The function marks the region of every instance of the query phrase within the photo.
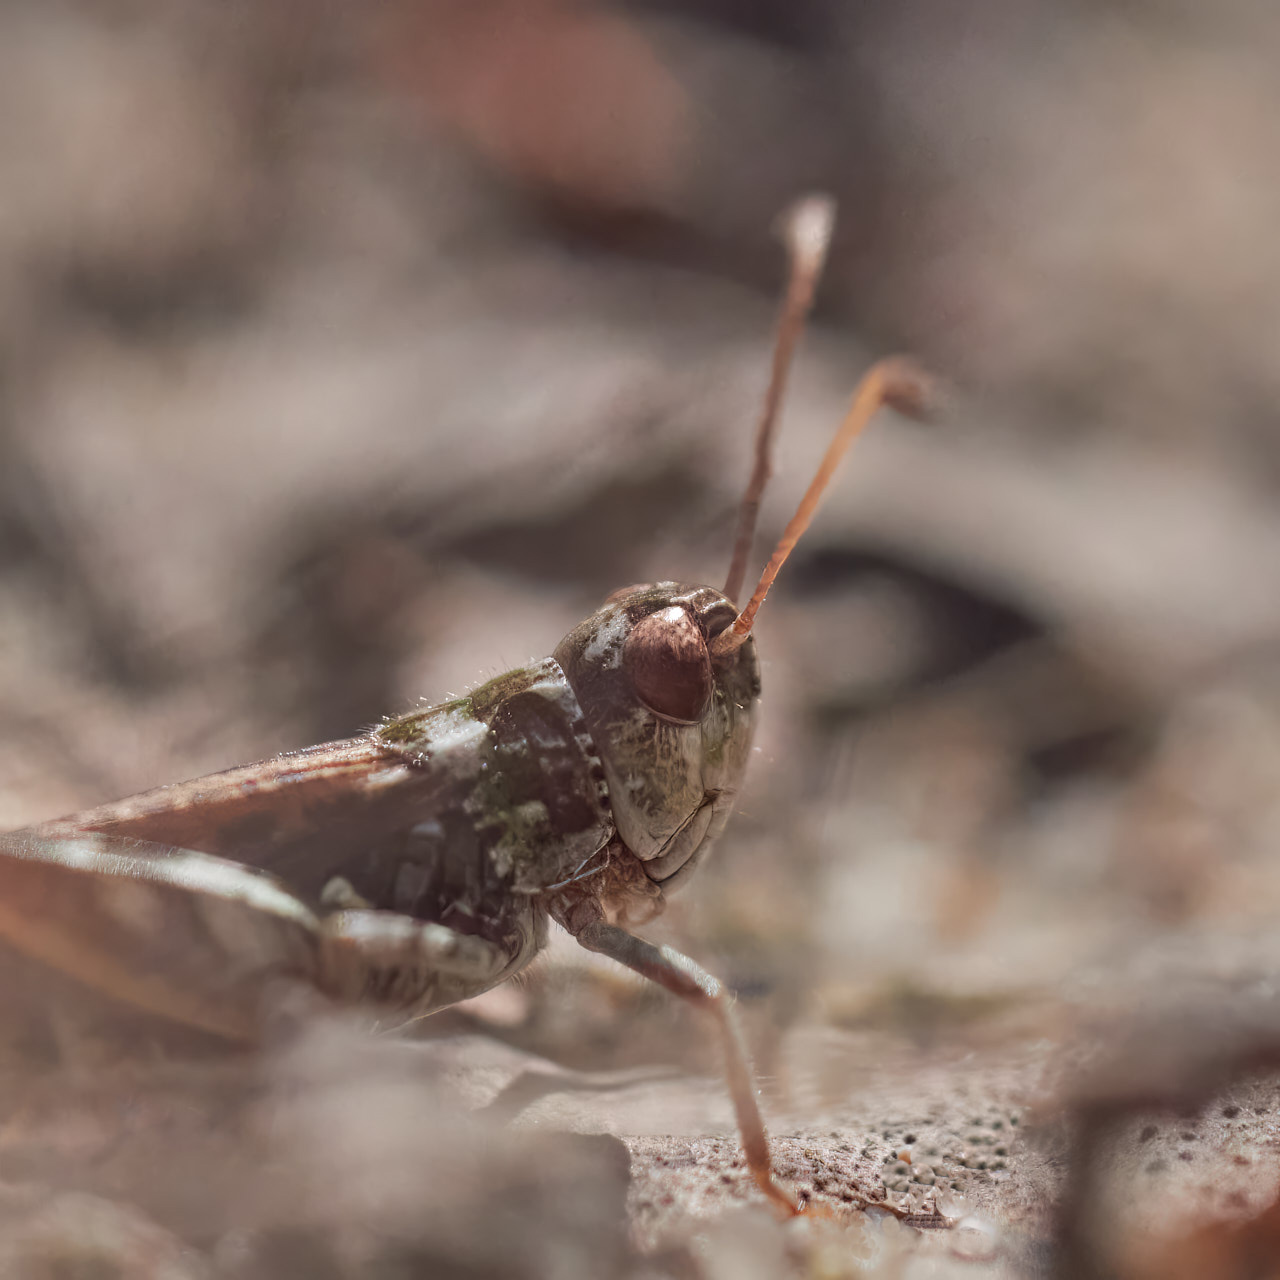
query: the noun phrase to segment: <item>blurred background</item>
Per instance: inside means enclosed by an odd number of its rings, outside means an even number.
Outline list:
[[[774,219],[799,193],[827,189],[841,201],[833,256],[792,385],[756,559],[790,514],[859,374],[873,356],[908,349],[953,386],[945,418],[924,426],[886,417],[859,446],[760,619],[766,700],[749,785],[722,847],[651,934],[680,944],[737,988],[773,1105],[799,1128],[853,1088],[814,1048],[848,1033],[916,1056],[1062,1042],[1159,994],[1272,991],[1280,903],[1280,301],[1280,12],[1264,0],[969,0],[383,0],[7,2],[0,12],[0,829],[16,827],[159,784],[362,730],[384,714],[457,692],[549,650],[614,587],[655,578],[721,582],[784,270]],[[658,1061],[712,1069],[682,1010],[557,943],[529,981],[437,1019],[424,1035],[476,1033],[582,1071]]]

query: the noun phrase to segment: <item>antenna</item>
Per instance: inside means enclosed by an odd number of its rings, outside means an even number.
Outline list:
[[[834,199],[826,194],[814,194],[801,198],[782,215],[781,233],[787,248],[790,268],[788,284],[778,319],[770,375],[757,428],[753,469],[740,507],[732,558],[723,593],[736,602],[744,583],[763,491],[772,473],[771,450],[779,411],[796,345],[803,330],[825,262],[835,220],[836,206]]]
[[[867,372],[857,386],[849,409],[795,513],[786,527],[748,603],[731,626],[710,642],[710,652],[716,656],[731,653],[743,644],[750,633],[755,617],[779,571],[813,519],[824,493],[842,458],[879,409],[885,405],[913,417],[925,417],[934,398],[931,380],[910,358],[899,356],[881,360]]]

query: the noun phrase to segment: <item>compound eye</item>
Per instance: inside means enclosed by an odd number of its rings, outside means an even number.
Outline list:
[[[624,646],[623,664],[639,697],[646,707],[664,719],[685,724],[695,723],[701,718],[711,697],[712,679],[709,656],[700,628],[685,609],[672,605],[649,615],[633,628]]]

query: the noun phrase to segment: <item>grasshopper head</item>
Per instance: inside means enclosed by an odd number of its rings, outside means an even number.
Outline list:
[[[770,471],[771,442],[792,352],[812,300],[830,237],[833,206],[827,197],[801,200],[784,225],[793,271],[780,319],[769,387],[757,429],[754,467],[743,500],[725,591],[665,582],[620,590],[562,641],[553,654],[578,699],[604,767],[617,835],[643,865],[650,880],[668,889],[685,877],[724,827],[746,766],[761,682],[751,629],[773,581],[812,519],[841,458],[882,404],[919,416],[931,400],[929,381],[913,363],[898,356],[879,361],[863,377],[838,431],[743,610],[733,603],[743,586],[763,490]]]
[[[712,654],[709,642],[733,623],[738,611],[728,597],[715,588],[665,582],[620,590],[562,641],[553,654],[578,698],[605,769],[618,836],[643,863],[651,879],[668,887],[684,877],[724,828],[748,758],[760,685],[759,667],[752,638],[723,655]]]

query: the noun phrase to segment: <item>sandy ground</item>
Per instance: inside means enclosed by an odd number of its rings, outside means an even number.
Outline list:
[[[372,1038],[353,1025],[318,1025],[265,1052],[235,1052],[63,992],[53,1024],[11,1046],[0,1083],[6,1109],[0,1143],[6,1274],[42,1276],[62,1267],[101,1267],[104,1275],[209,1276],[445,1274],[778,1276],[1163,1274],[1160,1249],[1208,1224],[1244,1224],[1269,1208],[1280,1173],[1280,1083],[1255,1069],[1202,1096],[1178,1093],[1200,1078],[1196,1036],[1230,1039],[1230,1015],[1148,1010],[1138,1031],[1151,1060],[1115,1050],[1127,1026],[1100,1031],[1078,1005],[1020,1002],[955,1032],[924,1038],[884,1028],[847,1031],[813,1025],[786,1033],[764,1091],[776,1169],[806,1206],[801,1218],[780,1222],[746,1174],[721,1081],[654,1058],[654,1026],[630,1046],[638,1065],[579,1070],[510,1043],[511,1036],[465,1029],[471,1014],[457,1013],[418,1039]],[[1089,1168],[1088,1267],[1077,1268],[1061,1231],[1065,1193],[1083,1180],[1082,1099],[1125,1098]],[[1247,1255],[1220,1253],[1225,1275]]]

